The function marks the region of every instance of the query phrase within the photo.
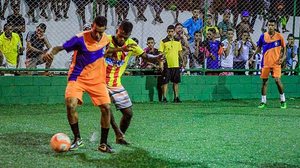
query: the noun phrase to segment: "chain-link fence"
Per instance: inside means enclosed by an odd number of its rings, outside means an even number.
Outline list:
[[[114,34],[118,25],[122,20],[126,19],[134,23],[134,29],[131,36],[136,38],[142,48],[148,47],[147,39],[153,36],[154,47],[158,48],[161,40],[167,36],[167,27],[172,24],[176,26],[176,36],[182,40],[183,52],[188,63],[184,67],[195,71],[208,69],[215,70],[218,74],[222,71],[231,71],[231,69],[243,69],[235,74],[258,74],[259,72],[248,72],[243,70],[248,69],[260,70],[262,54],[253,55],[259,37],[267,28],[266,23],[271,18],[275,19],[278,24],[278,29],[283,35],[287,43],[289,34],[294,35],[296,41],[289,40],[287,59],[284,64],[283,69],[297,69],[299,52],[297,48],[299,34],[300,12],[300,0],[196,0],[75,0],[1,0],[0,11],[1,25],[3,32],[0,38],[0,50],[3,55],[0,59],[0,66],[8,68],[20,68],[25,70],[28,68],[67,69],[73,53],[61,52],[51,63],[45,64],[37,58],[50,47],[59,45],[84,29],[88,29],[95,15],[105,15],[108,20],[107,34]],[[230,53],[225,56],[221,49],[232,45]],[[140,68],[139,61],[133,61],[130,67]],[[254,62],[249,65],[249,59],[253,57]],[[221,74],[226,75],[233,74],[230,72]],[[19,43],[16,34],[21,38]],[[193,72],[193,74],[201,74],[201,72]]]

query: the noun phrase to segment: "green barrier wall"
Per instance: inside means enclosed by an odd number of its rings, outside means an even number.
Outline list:
[[[232,99],[252,99],[250,98],[260,99],[261,79],[257,76],[223,76],[219,77],[209,76],[183,76],[180,86],[180,97],[182,101],[209,100]],[[7,76],[0,76],[0,104],[49,104],[64,103],[64,93],[67,79],[66,76],[51,77],[35,76],[19,76],[15,77]],[[140,102],[157,101],[158,99],[156,85],[157,78],[154,76],[125,76],[123,79],[123,84],[127,90],[131,98],[135,102]],[[296,97],[300,97],[300,76],[284,76],[282,79],[285,89],[286,98]],[[273,79],[270,77],[267,98],[279,98],[278,91]],[[170,83],[169,88],[168,99],[173,100],[172,87]],[[88,96],[84,95],[84,102],[91,102]]]

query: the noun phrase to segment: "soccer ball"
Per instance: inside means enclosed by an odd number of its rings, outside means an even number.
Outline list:
[[[70,139],[66,134],[62,133],[58,133],[54,135],[53,135],[51,139],[50,144],[51,148],[56,152],[64,152],[68,151],[71,145],[71,143]]]

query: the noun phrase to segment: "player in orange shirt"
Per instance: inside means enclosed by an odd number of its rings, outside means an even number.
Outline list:
[[[120,110],[123,115],[120,122],[120,129],[114,119],[113,113],[111,111],[111,125],[115,132],[116,136],[116,144],[128,145],[129,143],[124,139],[124,135],[128,128],[130,124],[132,116],[132,103],[128,94],[121,82],[121,78],[123,74],[126,69],[129,59],[132,56],[142,57],[144,60],[153,62],[157,61],[161,61],[159,55],[157,56],[146,54],[142,48],[133,40],[130,37],[133,27],[132,23],[128,21],[123,21],[120,25],[117,30],[116,35],[110,36],[109,35],[110,43],[107,48],[107,52],[106,63],[106,80],[109,93],[113,102],[118,110]]]
[[[281,105],[280,107],[285,109],[287,106],[285,100],[284,89],[282,83],[280,79],[281,75],[281,65],[284,60],[285,60],[286,52],[286,47],[285,42],[283,36],[279,33],[275,31],[276,27],[276,21],[274,20],[269,20],[268,23],[268,32],[265,33],[261,35],[259,40],[257,43],[257,49],[254,54],[261,53],[261,48],[263,51],[263,57],[261,63],[262,70],[261,71],[261,77],[263,82],[261,91],[262,93],[262,97],[261,104],[257,107],[260,108],[265,108],[266,106],[266,101],[267,83],[270,72],[271,72],[273,78],[274,78],[280,94]],[[252,62],[253,58],[252,59],[251,57],[250,62]]]
[[[104,56],[105,52],[105,47],[109,42],[108,36],[103,32],[106,30],[107,22],[106,18],[102,16],[97,16],[94,20],[91,31],[85,31],[73,37],[61,46],[57,46],[53,48],[47,53],[45,54],[44,59],[48,61],[53,59],[58,52],[65,50],[68,52],[75,51],[72,60],[68,75],[68,82],[65,93],[65,99],[67,110],[67,115],[70,126],[74,135],[74,140],[71,146],[70,150],[76,150],[84,144],[81,138],[78,123],[78,114],[76,110],[77,106],[83,103],[82,97],[84,92],[87,92],[90,96],[94,105],[100,107],[101,115],[101,137],[100,144],[98,148],[101,152],[106,152],[111,153],[113,151],[107,143],[107,139],[110,125],[110,99],[106,85],[106,72]]]

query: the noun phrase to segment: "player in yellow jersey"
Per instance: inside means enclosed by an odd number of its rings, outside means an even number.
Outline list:
[[[261,93],[262,91],[262,97],[261,104],[257,107],[260,108],[265,108],[266,106],[266,99],[267,83],[269,75],[271,72],[273,79],[274,77],[279,92],[280,94],[281,105],[280,107],[285,109],[286,105],[283,85],[280,79],[281,75],[281,65],[284,60],[285,60],[286,54],[286,47],[285,42],[283,36],[279,33],[275,31],[276,25],[276,21],[274,20],[269,20],[268,23],[268,32],[265,33],[261,35],[259,40],[257,43],[257,49],[254,55],[261,52],[262,49],[263,51],[263,57],[261,63],[262,70],[261,71],[261,77],[263,81],[262,86]],[[252,59],[251,57],[250,62],[252,62],[253,58]]]
[[[121,78],[127,66],[130,56],[136,56],[141,57],[147,61],[160,61],[161,56],[157,56],[146,54],[142,48],[133,40],[130,37],[133,27],[132,23],[128,21],[123,21],[119,26],[117,30],[116,35],[108,36],[110,42],[107,47],[106,68],[106,79],[107,85],[112,102],[113,102],[118,110],[120,110],[123,115],[120,122],[120,126],[119,128],[114,119],[112,112],[111,115],[111,124],[115,132],[116,136],[116,143],[119,144],[128,145],[124,138],[124,135],[130,124],[132,116],[132,103],[129,97],[127,92],[121,83]]]

